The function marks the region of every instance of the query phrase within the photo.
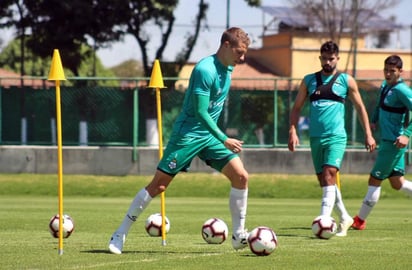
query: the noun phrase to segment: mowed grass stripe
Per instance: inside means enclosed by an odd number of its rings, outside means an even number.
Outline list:
[[[151,179],[147,176],[129,176],[121,177],[64,175],[64,210],[75,219],[76,229],[72,236],[64,241],[64,254],[59,257],[57,239],[52,238],[47,227],[50,217],[56,213],[58,208],[57,189],[57,177],[53,175],[0,175],[0,255],[2,262],[0,269],[214,269],[408,269],[410,265],[410,251],[412,247],[411,200],[401,193],[391,190],[387,182],[384,183],[382,197],[370,216],[366,231],[350,231],[347,238],[333,238],[327,241],[315,239],[311,234],[310,223],[319,212],[321,192],[314,177],[309,175],[251,175],[247,225],[250,230],[259,225],[271,226],[279,237],[279,246],[272,255],[262,258],[254,256],[248,249],[237,252],[232,250],[230,240],[220,245],[206,245],[201,236],[201,224],[210,217],[219,217],[226,221],[231,229],[228,205],[229,182],[219,174],[188,174],[178,175],[166,193],[166,213],[171,222],[171,229],[167,237],[167,245],[162,247],[160,238],[149,237],[144,230],[144,221],[151,214],[160,211],[160,199],[156,197],[130,231],[122,256],[107,253],[107,245],[111,234],[123,217],[135,193]],[[349,212],[353,215],[358,211],[366,188],[367,175],[342,175],[342,192]]]

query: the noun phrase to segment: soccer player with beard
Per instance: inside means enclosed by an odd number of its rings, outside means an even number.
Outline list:
[[[322,197],[320,215],[331,216],[334,208],[339,216],[339,224],[336,236],[346,236],[348,230],[354,221],[345,208],[340,191],[336,185],[337,175],[346,149],[347,135],[345,128],[345,108],[344,104],[347,97],[351,100],[357,112],[360,121],[365,133],[365,146],[368,151],[374,151],[376,144],[371,131],[367,112],[360,95],[357,84],[353,77],[348,74],[338,72],[336,68],[339,60],[339,49],[336,43],[327,40],[320,48],[320,62],[322,67],[321,71],[304,76],[299,88],[298,93],[290,117],[290,124],[288,146],[289,150],[293,152],[299,144],[299,138],[296,129],[301,110],[308,96],[310,101],[309,132],[311,152],[314,167],[317,178],[322,189]]]

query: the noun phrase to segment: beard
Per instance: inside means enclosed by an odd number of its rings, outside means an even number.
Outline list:
[[[325,73],[331,73],[335,70],[336,66],[324,65],[323,64],[322,69]]]

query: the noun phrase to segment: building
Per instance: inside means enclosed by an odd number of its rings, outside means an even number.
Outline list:
[[[21,77],[20,75],[14,72],[4,69],[0,68],[0,87],[3,88],[9,88],[13,86],[20,86],[22,85],[31,87],[36,88],[40,88],[42,89],[53,86],[55,84],[52,82],[50,82],[45,79],[35,78],[30,77],[26,76]]]
[[[323,31],[316,22],[311,22],[306,14],[290,7],[283,7],[263,6],[262,11],[271,17],[268,24],[264,26],[265,30],[262,34],[262,44],[260,48],[250,48],[247,55],[247,60],[245,64],[237,66],[232,75],[234,89],[248,89],[271,90],[275,89],[286,90],[295,88],[305,74],[314,72],[320,68],[319,55],[319,49],[322,43],[330,39],[329,35]],[[383,78],[382,72],[384,59],[391,54],[397,54],[403,59],[404,65],[403,79],[412,80],[412,55],[411,50],[399,49],[386,49],[372,48],[369,44],[370,33],[375,33],[379,31],[396,32],[402,27],[389,20],[383,18],[377,14],[366,10],[359,14],[360,20],[365,22],[362,26],[362,30],[358,34],[356,40],[356,53],[352,48],[352,32],[343,32],[338,43],[340,48],[340,60],[338,69],[354,76],[364,88],[379,86]],[[182,70],[179,77],[188,78],[193,67],[193,62]],[[188,81],[179,81],[177,87],[185,89]]]

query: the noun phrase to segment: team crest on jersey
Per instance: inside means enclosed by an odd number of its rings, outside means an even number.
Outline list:
[[[177,161],[175,158],[169,162],[168,167],[173,170],[174,169],[177,167]]]
[[[336,165],[338,165],[339,166],[341,162],[341,160],[342,159],[338,158],[335,160]]]

